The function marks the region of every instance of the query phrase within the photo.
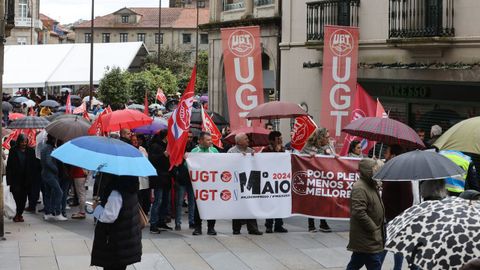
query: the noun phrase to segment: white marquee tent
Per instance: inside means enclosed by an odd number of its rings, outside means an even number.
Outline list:
[[[90,44],[84,43],[82,44],[63,44],[41,45],[21,45],[5,46],[5,54],[3,84],[3,88],[21,88],[54,86],[69,85],[82,85],[89,84],[90,76]],[[142,60],[148,53],[142,42],[129,42],[125,43],[94,43],[93,80],[93,84],[98,84],[100,80],[104,75],[107,68],[118,67],[125,70],[138,68]]]

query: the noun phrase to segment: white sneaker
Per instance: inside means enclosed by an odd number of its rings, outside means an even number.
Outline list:
[[[45,214],[43,217],[45,221],[48,221],[54,219],[54,216],[51,214]]]
[[[69,219],[65,217],[61,214],[60,214],[56,216],[54,216],[54,219],[57,221],[66,221]]]

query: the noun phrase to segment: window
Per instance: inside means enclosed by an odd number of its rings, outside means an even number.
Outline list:
[[[129,23],[129,16],[127,15],[122,15],[121,20],[122,23]]]
[[[110,43],[110,33],[102,33],[102,43]]]
[[[28,16],[28,0],[19,0],[19,17],[22,18],[27,18]]]
[[[144,33],[138,33],[137,36],[137,41],[141,42],[145,42],[146,38],[146,34]]]
[[[85,42],[86,43],[90,43],[91,41],[91,33],[86,33],[84,34]]]
[[[27,45],[27,38],[25,37],[17,37],[17,44],[20,45]]]
[[[128,33],[120,33],[120,42],[128,42]]]
[[[155,44],[158,44],[159,40],[159,34],[157,33],[155,33]],[[163,44],[163,33],[161,33],[160,36],[160,44]]]
[[[200,34],[200,43],[203,44],[208,44],[208,34]]]
[[[182,34],[183,45],[184,44],[190,44],[191,42],[191,34],[184,34],[186,33]]]

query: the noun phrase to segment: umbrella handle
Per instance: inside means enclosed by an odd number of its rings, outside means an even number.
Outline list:
[[[420,242],[416,244],[412,251],[412,254],[410,260],[408,261],[409,265],[409,269],[412,270],[418,270],[418,267],[414,264],[415,260],[415,258],[418,252],[420,247],[425,245],[424,244],[423,242],[422,242]]]

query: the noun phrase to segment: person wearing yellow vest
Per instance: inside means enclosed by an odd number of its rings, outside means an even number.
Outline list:
[[[477,173],[476,169],[472,161],[471,157],[468,156],[459,151],[451,150],[444,150],[440,151],[440,155],[441,154],[449,159],[463,169],[466,173],[462,176],[451,178],[446,178],[446,188],[450,196],[457,196],[465,190],[470,189],[480,191],[480,186],[478,182]]]

